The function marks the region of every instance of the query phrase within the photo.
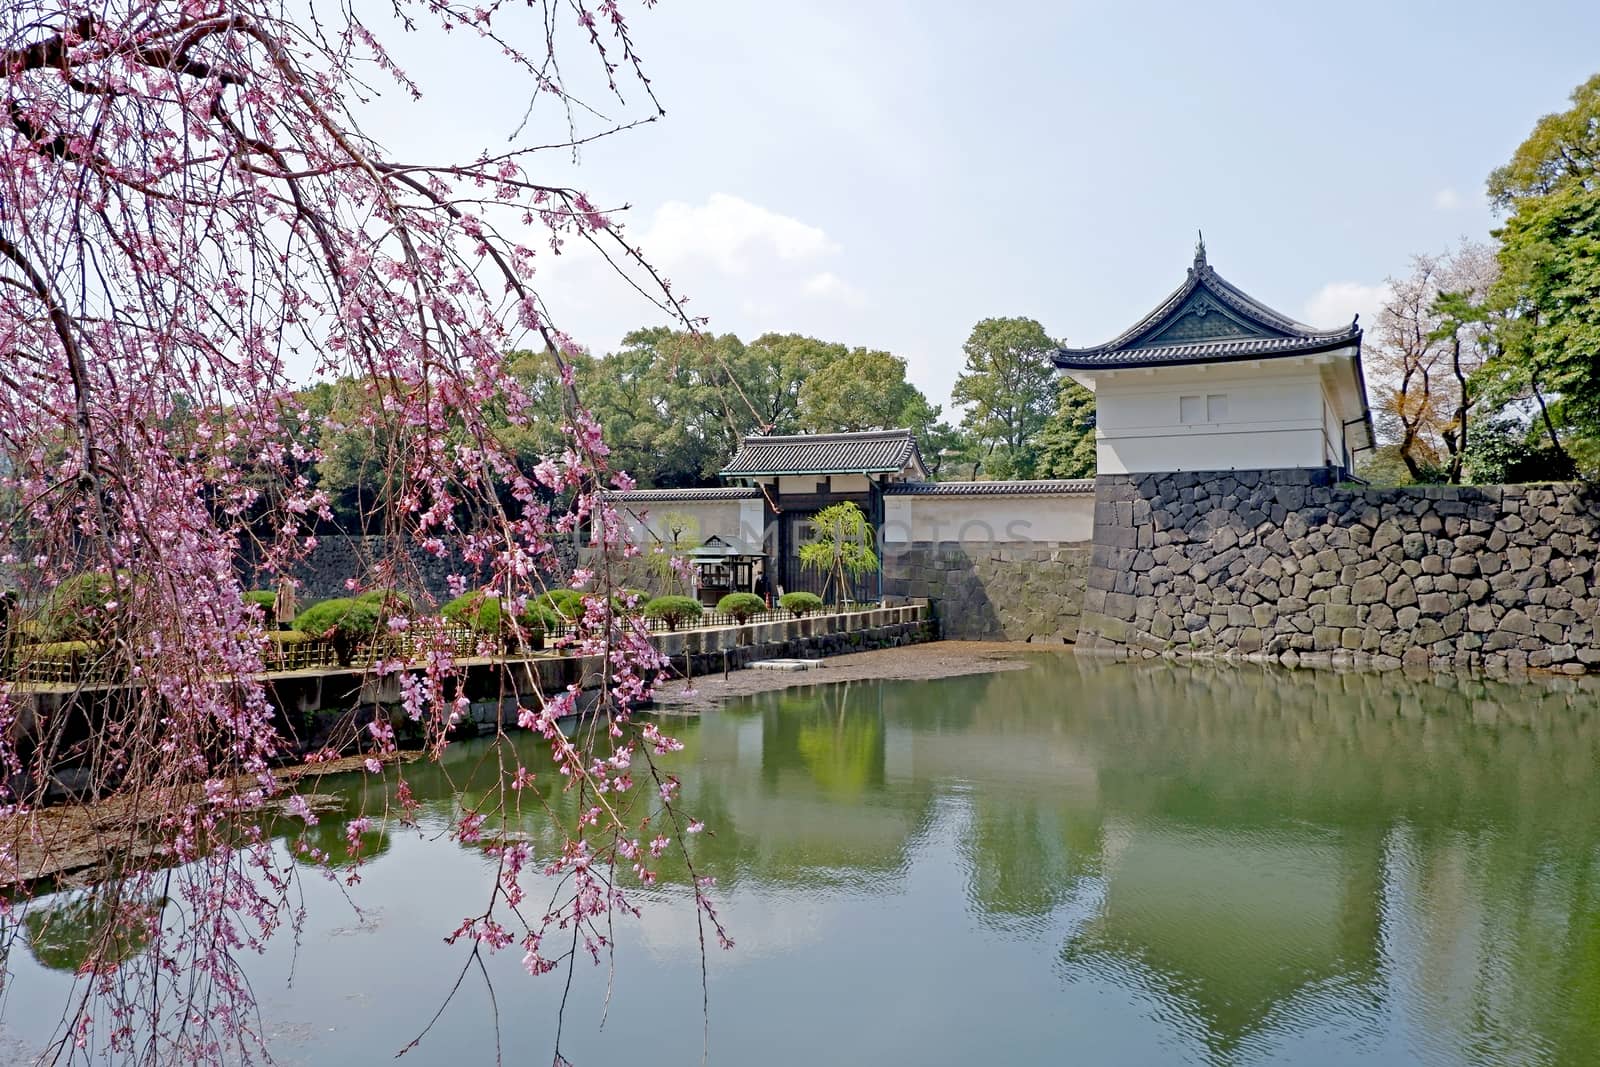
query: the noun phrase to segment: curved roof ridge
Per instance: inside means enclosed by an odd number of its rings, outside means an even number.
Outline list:
[[[1319,329],[1292,318],[1267,306],[1218,274],[1213,268],[1208,266],[1203,269],[1208,276],[1207,280],[1216,283],[1215,292],[1242,310],[1280,326],[1287,332],[1301,334],[1310,337],[1331,337],[1346,335],[1352,328],[1348,325],[1328,330]]]
[[[1183,283],[1132,326],[1104,344],[1081,348],[1062,346],[1057,351],[1056,362],[1058,366],[1106,357],[1114,353],[1151,353],[1175,347],[1193,350],[1208,345],[1230,352],[1250,343],[1275,340],[1297,342],[1290,345],[1274,346],[1284,351],[1299,347],[1298,343],[1324,343],[1357,338],[1361,333],[1355,321],[1344,327],[1322,330],[1303,323],[1266,305],[1223,277],[1198,254]],[[1266,332],[1284,335],[1279,338],[1255,338],[1223,337],[1197,339],[1185,345],[1140,345],[1138,341],[1155,337],[1182,317],[1178,313],[1201,288]]]
[[[1158,323],[1189,296],[1200,283],[1200,275],[1194,268],[1190,268],[1188,275],[1183,283],[1136,323],[1111,340],[1103,344],[1080,349],[1062,346],[1060,352],[1097,352],[1113,350],[1124,347]]]
[[[912,434],[910,428],[881,429],[819,433],[798,432],[787,434],[748,434],[740,440],[756,442],[786,443],[790,441],[810,441],[881,436],[899,436]]]
[[[897,473],[908,467],[926,477],[927,471],[914,436],[908,428],[887,430],[853,431],[829,434],[751,435],[742,438],[737,452],[718,473],[724,477],[762,477],[784,475]]]

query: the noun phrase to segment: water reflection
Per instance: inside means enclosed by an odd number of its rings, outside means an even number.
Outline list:
[[[718,877],[741,948],[713,961],[713,1062],[809,1063],[838,1054],[837,1039],[900,1061],[1058,1063],[1067,1048],[1094,1062],[1586,1063],[1600,1043],[1600,777],[1600,702],[1592,682],[1415,681],[1404,677],[1093,662],[1043,655],[1030,669],[932,682],[858,683],[757,696],[674,729],[687,746],[671,767],[684,779],[684,804],[716,831],[695,841],[697,867]],[[458,805],[481,795],[503,764],[484,744],[467,744],[407,773],[423,811],[423,835],[372,829],[365,887],[432,885],[458,856],[481,868],[481,858],[434,832]],[[641,939],[654,955],[632,964],[653,993],[695,982],[696,945],[682,910],[684,872],[667,867]],[[317,783],[346,797],[349,812],[382,810],[386,787],[362,777]],[[442,924],[418,905],[386,938],[432,945]],[[545,849],[557,846],[546,817],[531,804],[506,822]],[[332,813],[314,830],[314,846],[341,854],[345,823]],[[618,1009],[610,1038],[671,1036]],[[805,997],[807,1026],[775,1042],[793,996]],[[531,742],[520,754],[546,781],[554,778]],[[467,1025],[448,1041],[487,1052]],[[698,1027],[688,1026],[682,1057],[699,1056]],[[296,997],[321,996],[313,967]],[[376,942],[348,942],[339,951],[374,954]],[[65,949],[45,965],[78,966]],[[571,798],[546,798],[570,815]]]
[[[35,962],[48,969],[69,974],[105,972],[144,951],[152,939],[151,930],[168,902],[164,898],[136,901],[110,900],[110,894],[92,890],[63,893],[24,912],[21,922],[28,949]]]

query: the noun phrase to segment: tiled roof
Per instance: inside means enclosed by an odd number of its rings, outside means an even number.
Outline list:
[[[759,556],[764,554],[764,550],[760,545],[732,535],[717,534],[707,539],[690,553],[692,558],[705,559],[723,558],[730,556]]]
[[[1350,346],[1360,334],[1358,330],[1332,338],[1243,338],[1225,341],[1202,341],[1133,349],[1109,350],[1061,350],[1056,357],[1057,367],[1083,369],[1099,367],[1121,367],[1269,358],[1297,354],[1308,354]]]
[[[1053,360],[1060,369],[1094,369],[1271,358],[1360,346],[1361,331],[1356,322],[1334,330],[1318,330],[1271,309],[1221,277],[1206,261],[1202,244],[1183,284],[1140,321],[1107,344],[1086,348],[1059,348]]]
[[[723,477],[748,477],[782,475],[868,473],[894,473],[910,466],[921,474],[926,472],[912,434],[907,429],[849,433],[772,436],[751,436],[743,439],[738,452],[720,472]]]
[[[642,503],[668,501],[693,501],[755,498],[760,496],[760,488],[740,486],[719,486],[704,488],[660,489],[613,491],[606,493],[609,500],[626,503]]]
[[[1095,484],[1093,479],[1062,479],[1058,480],[916,482],[895,483],[884,488],[884,495],[933,496],[984,496],[1093,494]]]

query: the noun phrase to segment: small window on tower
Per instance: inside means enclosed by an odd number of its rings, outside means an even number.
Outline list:
[[[1179,400],[1180,406],[1180,422],[1187,424],[1201,423],[1204,419],[1203,397],[1198,396],[1180,396]]]
[[[1206,396],[1206,421],[1214,423],[1228,420],[1228,396],[1224,394],[1212,394]]]

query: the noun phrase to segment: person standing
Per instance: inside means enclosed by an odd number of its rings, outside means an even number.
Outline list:
[[[0,593],[0,667],[4,667],[9,662],[10,642],[10,635],[13,617],[16,611],[17,597],[13,591],[7,590]]]
[[[273,605],[275,621],[279,630],[291,629],[296,613],[296,599],[293,579],[285,575],[278,579]]]

